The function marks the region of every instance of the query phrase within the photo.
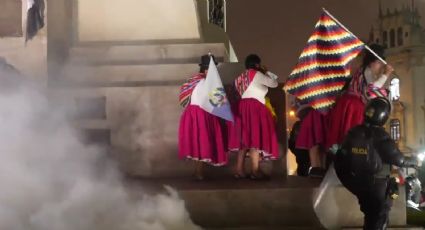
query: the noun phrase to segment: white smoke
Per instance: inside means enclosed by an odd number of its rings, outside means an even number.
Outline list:
[[[105,154],[101,148],[82,144],[76,131],[69,125],[65,118],[64,112],[50,102],[41,91],[22,87],[7,90],[0,87],[0,229],[5,230],[166,230],[196,230],[201,229],[192,223],[182,201],[174,190],[167,188],[168,194],[162,194],[153,196],[143,195],[137,201],[130,196],[114,164],[105,160]]]

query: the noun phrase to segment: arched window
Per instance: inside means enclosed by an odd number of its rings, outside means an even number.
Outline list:
[[[397,30],[397,44],[398,46],[402,46],[403,44],[403,30],[400,26]]]
[[[399,141],[400,139],[401,134],[400,133],[400,120],[398,119],[391,119],[390,122],[390,134],[391,138],[395,141]]]
[[[384,31],[383,34],[382,38],[383,36],[383,44],[384,46],[388,46],[388,32],[386,31]]]
[[[395,31],[396,30],[392,29],[390,31],[390,45],[391,49],[393,47],[395,47]]]

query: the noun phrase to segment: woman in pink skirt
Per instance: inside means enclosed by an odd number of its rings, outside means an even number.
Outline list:
[[[384,87],[387,80],[393,71],[393,67],[389,65],[385,65],[373,54],[368,51],[364,55],[362,65],[358,71],[353,76],[348,84],[348,88],[344,93],[337,101],[335,106],[329,114],[329,128],[327,133],[326,148],[335,151],[341,145],[342,141],[349,130],[355,126],[363,123],[364,111],[365,105],[367,101],[378,96],[387,97],[387,93]],[[373,51],[381,57],[384,58],[384,47],[373,43],[370,47]]]
[[[224,145],[221,126],[219,118],[207,112],[198,106],[197,100],[199,100],[199,90],[197,86],[200,82],[204,81],[207,73],[210,60],[210,55],[205,55],[201,57],[200,72],[189,79],[186,83],[182,85],[179,99],[181,105],[185,108],[181,117],[179,131],[179,157],[182,159],[189,159],[195,161],[195,178],[198,180],[204,180],[203,169],[205,163],[215,166],[221,166],[226,164],[228,159],[225,146]]]
[[[236,78],[235,83],[235,87],[240,97],[237,107],[236,119],[234,125],[228,125],[229,131],[229,149],[233,151],[238,151],[235,178],[245,178],[244,165],[245,154],[248,153],[251,159],[252,169],[250,179],[262,179],[267,177],[261,171],[259,166],[260,160],[276,160],[279,154],[277,138],[275,128],[275,123],[271,113],[267,108],[265,104],[265,98],[269,87],[272,88],[278,87],[277,76],[261,67],[261,60],[256,54],[250,54],[245,61],[246,71]]]
[[[296,148],[302,150],[308,151],[309,158],[310,162],[310,168],[307,174],[311,177],[322,178],[325,174],[325,159],[326,155],[324,150],[326,127],[327,129],[327,117],[323,114],[306,104],[299,104],[299,111],[304,110],[305,115],[302,120],[300,124],[300,128],[295,144]]]

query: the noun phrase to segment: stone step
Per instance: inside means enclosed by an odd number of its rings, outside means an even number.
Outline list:
[[[341,186],[331,188],[327,191],[336,196],[333,201],[325,201],[327,208],[339,213],[335,215],[330,212],[319,214],[318,212],[323,210],[313,208],[313,197],[318,191],[320,181],[307,178],[274,176],[272,180],[263,182],[244,180],[232,180],[229,175],[230,179],[218,178],[205,182],[191,182],[190,178],[184,179],[170,179],[140,180],[140,188],[151,188],[157,185],[169,185],[177,189],[181,197],[184,201],[192,219],[195,223],[206,229],[312,229],[325,229],[327,218],[332,222],[334,218],[338,218],[338,223],[331,229],[341,229],[341,226],[362,226],[363,215],[360,211],[355,197]],[[400,226],[405,225],[406,218],[399,210],[405,210],[404,202],[400,199],[396,201],[393,209],[390,214],[391,225]]]
[[[292,227],[288,226],[276,227],[258,226],[260,227],[250,227],[230,228],[208,228],[205,230],[306,230],[321,229],[325,229],[323,228],[318,228],[313,226],[307,227]],[[422,230],[425,228],[419,227],[403,226],[401,227],[390,227],[386,229],[388,230]],[[360,228],[342,228],[342,230],[362,230],[363,228],[358,227]]]
[[[63,79],[67,81],[77,82],[104,83],[115,84],[120,82],[161,81],[177,81],[182,82],[199,70],[198,64],[158,64],[154,65],[89,65],[85,66],[67,65],[63,70]]]
[[[135,87],[139,86],[172,85],[179,86],[195,73],[199,71],[199,67],[198,64],[154,64],[152,65],[68,65],[63,68],[62,73],[62,81],[72,85],[90,87],[88,86],[99,87]],[[243,71],[243,66],[238,63],[221,63],[217,66],[223,83],[228,84],[232,83],[235,77]]]
[[[79,129],[94,129],[105,130],[109,130],[111,125],[109,123],[105,118],[105,120],[99,119],[80,119],[77,121],[71,122],[71,124],[75,127]]]
[[[387,230],[424,230],[424,228],[423,227],[407,226],[395,226],[393,227],[388,227]],[[359,227],[355,228],[346,227],[341,229],[346,230],[361,230],[364,229]]]
[[[316,217],[312,206],[311,195],[318,184],[318,180],[308,180],[304,178],[286,177],[282,175],[273,175],[272,180],[266,181],[236,180],[232,178],[231,174],[226,177],[216,177],[204,182],[197,182],[192,180],[189,176],[185,178],[148,179],[132,180],[131,191],[138,191],[139,188],[146,192],[158,193],[162,185],[168,185],[176,189],[181,197],[184,201],[191,218],[195,223],[205,229],[247,229],[252,226],[261,226],[261,229],[277,229],[281,226],[303,227],[305,229],[322,229],[320,222]],[[148,192],[146,188],[152,189]]]
[[[192,44],[163,44],[141,45],[95,45],[77,46],[70,49],[69,59],[68,62],[75,65],[87,64],[108,65],[125,65],[154,64],[176,64],[199,63],[200,56],[211,52],[216,56],[218,60],[223,61],[227,58],[227,52],[224,44],[216,43],[196,43]]]
[[[276,227],[262,226],[259,226],[255,227],[246,227],[228,228],[208,228],[204,230],[321,230],[325,228],[320,228],[312,226],[306,227],[294,227],[288,226]]]

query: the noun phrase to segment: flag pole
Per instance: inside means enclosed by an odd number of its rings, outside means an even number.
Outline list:
[[[325,13],[330,17],[340,26],[349,33],[353,36],[360,40],[360,39],[349,30],[340,22],[331,14],[324,8],[322,8]],[[379,59],[380,61],[386,65],[388,64],[385,60],[373,51],[369,46],[364,43],[365,45],[365,49],[366,49]],[[393,75],[397,76],[396,74]]]

